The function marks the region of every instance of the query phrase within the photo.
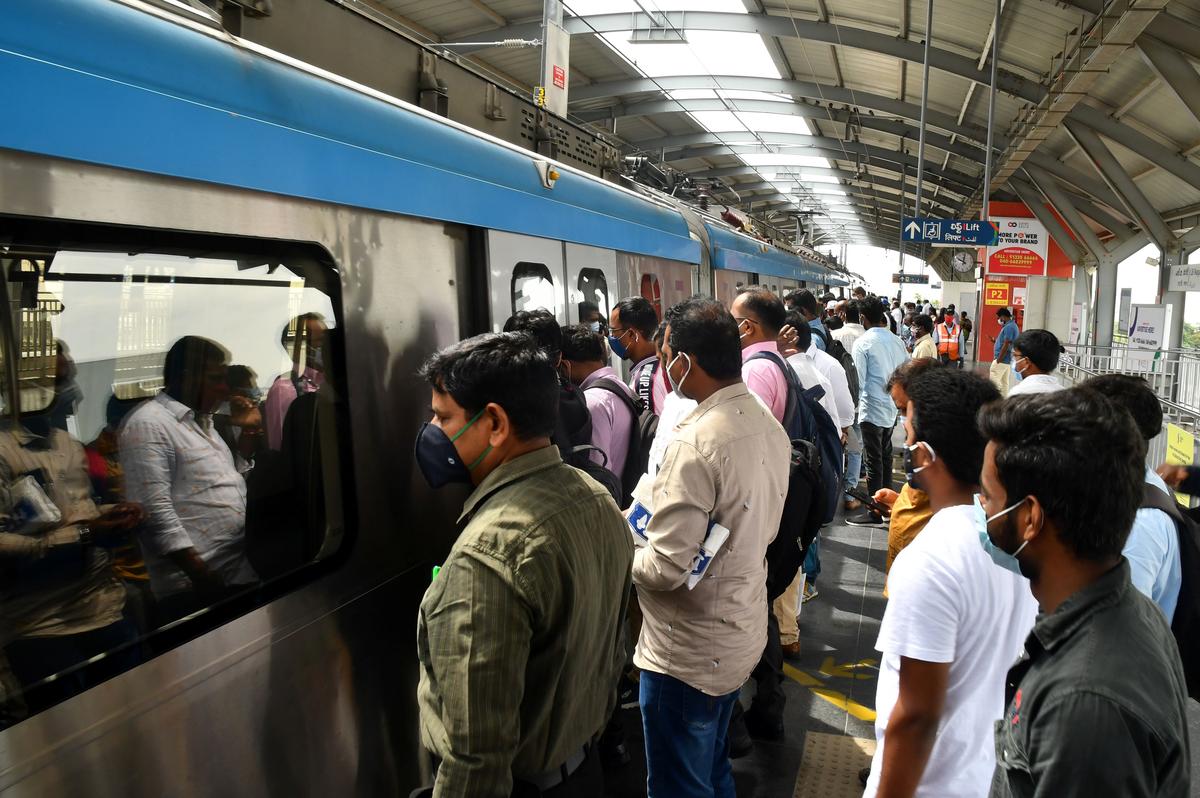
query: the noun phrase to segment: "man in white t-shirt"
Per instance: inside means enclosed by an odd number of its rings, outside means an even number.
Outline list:
[[[928,369],[909,381],[905,461],[910,484],[927,492],[935,514],[914,541],[897,556],[886,582],[889,597],[876,646],[882,655],[877,690],[876,749],[864,797],[883,796],[987,796],[995,766],[993,727],[1004,711],[1004,682],[1009,666],[1016,660],[1037,614],[1028,579],[996,566],[981,545],[976,495],[986,442],[975,424],[977,410],[1000,397],[993,384],[971,373],[950,369]]]

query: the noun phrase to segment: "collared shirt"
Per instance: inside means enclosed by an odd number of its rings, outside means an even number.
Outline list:
[[[644,619],[634,659],[639,668],[672,676],[709,695],[723,696],[741,687],[759,660],[766,641],[767,607],[765,552],[777,533],[787,487],[790,446],[786,433],[741,382],[716,391],[681,422],[652,487],[653,514],[646,528],[649,543],[635,552],[633,574]],[[713,559],[704,578],[690,591],[685,584],[711,520],[731,530],[728,540]]]
[[[651,478],[655,477],[664,459],[667,448],[677,434],[679,423],[694,411],[698,403],[673,391],[664,398],[663,408],[659,416],[658,426],[648,454],[648,473]]]
[[[885,573],[890,571],[895,559],[901,551],[911,544],[933,515],[933,510],[927,493],[911,487],[907,482],[901,488],[897,498],[892,507],[888,530],[888,548],[885,569]]]
[[[278,450],[282,448],[283,428],[287,412],[291,404],[297,397],[296,384],[290,372],[277,378],[268,391],[262,410],[268,448]],[[303,393],[315,392],[324,383],[324,373],[311,367],[306,367],[302,373],[299,380]]]
[[[147,517],[140,536],[154,594],[160,597],[191,589],[190,579],[170,561],[169,554],[191,548],[228,585],[254,584],[258,578],[245,556],[245,532],[246,484],[227,445],[212,427],[211,417],[197,417],[194,411],[163,392],[132,411],[121,427],[119,460],[124,473],[127,500],[143,504]]]
[[[1019,337],[1020,331],[1015,321],[1010,319],[1002,328],[1000,332],[996,337],[994,345],[994,361],[1007,364],[1011,363],[1012,353],[1012,348],[1011,344]],[[1007,342],[1010,346],[1002,359],[1000,353],[1003,346]]]
[[[769,341],[750,345],[742,349],[742,378],[747,389],[754,394],[765,404],[777,421],[782,422],[786,411],[787,393],[787,379],[776,360],[769,358],[749,359],[754,355],[761,352],[769,352],[779,355],[777,342]]]
[[[607,455],[607,466],[614,474],[621,475],[627,458],[631,432],[634,419],[627,405],[609,390],[595,385],[599,380],[606,379],[623,389],[628,389],[611,366],[603,366],[584,379],[580,385],[591,417],[591,443]],[[634,397],[633,391],[627,391],[627,396]]]
[[[1160,607],[1169,624],[1173,619],[1182,582],[1182,571],[1178,535],[1174,521],[1160,509],[1142,508],[1137,511],[1133,525],[1124,547],[1123,554],[1129,563],[1132,584],[1143,594],[1151,599]],[[1145,482],[1172,496],[1165,482],[1153,470],[1146,468]]]
[[[1009,397],[1016,395],[1040,393],[1048,393],[1063,390],[1063,386],[1053,374],[1035,374],[1023,378],[1019,381],[1012,381],[1007,395]]]
[[[493,469],[468,497],[460,520],[467,524],[420,604],[417,654],[421,669],[417,696],[423,745],[441,759],[434,796],[510,796],[513,777],[528,779],[557,768],[603,728],[611,710],[615,686],[624,661],[623,618],[629,592],[633,542],[627,524],[606,490],[580,472],[562,463],[556,447],[543,448],[518,457]]]
[[[1177,647],[1162,612],[1131,585],[1128,562],[1123,562],[1061,604],[1054,613],[1040,615],[1025,643],[1025,654],[1008,672],[1005,715],[996,723],[995,752],[997,763],[990,794],[996,798],[1126,796],[1187,796],[1190,758],[1186,708],[1187,695]]]
[[[810,328],[814,331],[812,337],[813,344],[822,351],[826,351],[825,336],[830,334],[823,323],[819,318],[815,318],[808,321]]]
[[[932,336],[928,334],[924,334],[916,343],[911,354],[913,359],[937,359],[938,355],[937,348]]]
[[[878,327],[868,330],[854,345],[852,356],[858,373],[860,393],[859,421],[888,429],[894,425],[898,411],[887,389],[887,383],[895,369],[908,360],[908,354],[899,338],[884,328]]]
[[[804,353],[819,374],[827,380],[831,387],[833,401],[837,411],[836,415],[831,414],[838,428],[845,428],[853,425],[855,413],[854,398],[850,392],[846,372],[840,361],[811,345],[808,350]]]
[[[644,371],[650,371],[652,375],[650,379],[650,402],[652,411],[657,415],[662,415],[665,398],[669,391],[664,376],[660,373],[661,369],[657,368],[659,362],[657,356],[650,356],[640,361],[631,368],[628,386],[635,395],[641,396],[639,389],[639,382]]]
[[[853,347],[855,343],[865,332],[865,328],[859,323],[853,323],[847,322],[840,328],[831,332],[834,339],[842,343],[847,352],[853,353]]]
[[[805,353],[797,353],[787,358],[787,362],[795,374],[802,388],[806,390],[816,387],[820,387],[824,393],[819,402],[820,406],[827,412],[835,425],[840,427],[840,415],[834,395],[833,386],[826,377],[817,371],[815,366]],[[816,347],[810,347],[809,351],[813,351]]]
[[[126,593],[112,571],[109,553],[99,546],[80,546],[71,551],[52,551],[39,560],[5,561],[5,566],[14,566],[15,578],[0,581],[0,647],[19,637],[55,637],[95,630],[121,620]],[[65,431],[51,427],[48,438],[40,438],[21,428],[0,429],[0,484],[7,485],[24,475],[39,472],[44,476],[46,494],[62,515],[60,527],[89,521],[99,514],[92,500],[83,447]],[[11,508],[4,506],[0,516],[7,518]]]

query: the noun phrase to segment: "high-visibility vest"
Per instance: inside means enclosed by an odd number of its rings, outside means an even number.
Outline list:
[[[938,325],[939,342],[938,343],[938,351],[939,355],[948,355],[950,360],[959,360],[959,336],[961,331],[959,325],[953,324],[948,328],[944,321]]]

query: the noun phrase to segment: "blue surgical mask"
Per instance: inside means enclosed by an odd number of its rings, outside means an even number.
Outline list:
[[[422,473],[431,488],[437,489],[452,483],[471,484],[471,473],[492,450],[491,444],[469,465],[464,464],[454,444],[482,415],[484,411],[480,410],[467,424],[452,437],[448,436],[441,428],[429,422],[424,423],[415,442],[415,458]]]
[[[1023,375],[1016,365],[1018,360],[1027,360],[1027,358],[1021,357],[1020,358],[1014,357],[1011,365],[1014,381],[1019,382],[1023,379]]]
[[[678,353],[668,364],[666,373],[673,392],[684,398],[690,398],[682,391],[682,387],[690,373],[692,366],[692,362],[690,356],[686,353]],[[677,381],[671,376],[671,366],[681,357],[687,358],[687,367],[683,376]]]
[[[628,329],[619,336],[608,335],[608,340],[610,348],[615,355],[622,359],[628,358],[628,351],[621,339],[630,331]]]
[[[1023,575],[1017,557],[1030,541],[1026,540],[1013,552],[1009,553],[996,546],[991,539],[988,530],[990,523],[1012,511],[1024,503],[1023,499],[989,518],[981,503],[980,497],[977,493],[974,497],[974,504],[975,524],[982,548],[991,558],[995,564],[1019,575]]]
[[[937,459],[935,451],[926,443],[922,441],[904,448],[903,458],[906,476],[908,484],[915,490],[924,490],[923,486],[919,484],[916,475],[927,468],[929,464],[919,467],[914,467],[914,462],[912,456],[912,452],[919,448],[925,448],[931,457],[930,464]]]

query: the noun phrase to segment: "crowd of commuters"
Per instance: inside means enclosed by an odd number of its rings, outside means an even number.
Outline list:
[[[215,341],[196,336],[182,336],[164,353],[159,391],[137,384],[129,397],[107,396],[102,428],[86,446],[76,436],[83,393],[66,343],[57,340],[46,392],[34,374],[19,385],[23,404],[42,393],[50,393],[43,408],[28,407],[0,428],[0,727],[7,726],[134,666],[158,650],[151,632],[252,588],[265,579],[296,568],[316,557],[325,523],[309,511],[297,466],[316,451],[311,423],[293,423],[297,411],[312,413],[310,403],[323,382],[324,320],[317,314],[305,314],[286,323],[280,340],[293,366],[278,377],[264,397],[252,368],[231,362],[230,352]]]
[[[989,380],[964,367],[972,323],[952,307],[916,309],[860,292],[849,300],[749,286],[728,305],[695,296],[662,314],[638,296],[618,302],[604,322],[549,331],[553,317],[543,311],[541,334],[516,316],[504,328],[526,332],[481,335],[436,353],[425,367],[435,414],[422,433],[416,455],[432,485],[458,480],[475,486],[463,509],[466,526],[422,603],[418,641],[422,738],[436,763],[432,795],[602,795],[608,737],[623,686],[636,680],[650,796],[733,796],[731,758],[782,733],[782,660],[799,655],[797,617],[820,572],[819,530],[802,541],[804,559],[779,577],[773,540],[789,528],[803,441],[788,440],[798,412],[824,415],[841,440],[847,524],[888,527],[887,603],[876,646],[880,652],[875,759],[861,775],[868,796],[1185,795],[1189,784],[1184,675],[1170,625],[1183,580],[1175,521],[1165,508],[1168,487],[1194,475],[1145,469],[1146,442],[1162,427],[1158,399],[1139,378],[1110,375],[1066,390],[1054,374],[1062,347],[1048,330],[1019,330],[1002,308]],[[647,450],[644,473],[623,501],[562,461],[553,419],[571,389],[580,389],[592,420],[589,443],[609,469],[623,470],[632,451]],[[893,439],[902,419],[905,482],[893,481]],[[751,679],[757,686],[745,712],[738,694]],[[624,384],[613,366],[623,359],[631,366]],[[646,413],[657,415],[658,429],[647,439]]]

